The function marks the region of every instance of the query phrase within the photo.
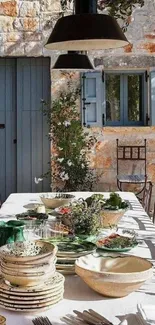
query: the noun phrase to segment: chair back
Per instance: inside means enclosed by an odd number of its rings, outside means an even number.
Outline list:
[[[144,161],[144,174],[146,177],[146,139],[144,139],[144,144],[142,145],[120,145],[118,139],[116,139],[117,147],[117,175],[119,175],[119,163],[122,161]]]

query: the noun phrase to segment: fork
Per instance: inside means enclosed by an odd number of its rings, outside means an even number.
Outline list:
[[[52,324],[48,318],[49,317],[38,317],[32,320],[32,321],[34,325],[52,325]]]

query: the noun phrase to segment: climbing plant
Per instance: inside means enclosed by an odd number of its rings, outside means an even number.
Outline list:
[[[110,15],[116,18],[117,19],[121,19],[123,22],[122,28],[124,31],[126,30],[129,23],[129,18],[132,14],[133,10],[136,6],[137,5],[141,7],[144,6],[144,0],[98,0],[98,9],[101,11],[107,9],[109,15]],[[60,0],[61,4],[62,10],[65,11],[70,3],[75,0]]]
[[[52,145],[52,189],[59,191],[74,191],[91,190],[96,179],[96,176],[89,166],[89,160],[88,158],[93,146],[97,143],[97,139],[84,130],[81,123],[80,114],[77,109],[77,103],[80,93],[80,87],[73,87],[73,83],[72,79],[68,78],[67,87],[66,89],[61,89],[56,99],[53,100],[51,110],[43,100],[44,107],[43,111],[49,125],[50,130],[49,135]],[[51,174],[51,167],[49,171]],[[66,74],[67,79],[68,74]]]

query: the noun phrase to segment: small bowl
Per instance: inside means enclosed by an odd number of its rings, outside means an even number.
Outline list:
[[[0,255],[2,259],[3,257],[6,261],[13,262],[21,262],[23,263],[32,261],[41,260],[40,261],[45,258],[55,256],[57,252],[57,247],[53,244],[38,240],[33,240],[35,241],[21,242],[17,242],[0,247]]]
[[[113,297],[123,297],[140,288],[146,280],[150,279],[153,275],[153,270],[151,262],[143,258],[127,255],[115,255],[112,257],[104,256],[106,257],[96,257],[91,254],[78,258],[75,263],[75,272],[87,283],[90,288],[104,296]]]
[[[32,271],[28,269],[26,270],[14,269],[6,268],[3,266],[1,267],[1,271],[2,275],[8,274],[14,276],[28,277],[41,276],[48,274],[52,275],[53,273],[54,275],[56,268],[54,263],[53,265],[49,265],[51,266],[47,269],[49,270],[44,269],[40,270],[37,269],[31,272]]]
[[[7,272],[10,273],[14,272],[23,273],[33,273],[31,274],[37,273],[50,272],[55,266],[57,258],[55,257],[52,263],[47,263],[36,265],[30,265],[32,264],[26,265],[22,265],[18,263],[18,265],[16,262],[16,264],[4,262],[4,260],[1,261],[1,270],[7,273]]]
[[[46,272],[45,274],[37,275],[28,275],[27,273],[27,277],[25,274],[20,276],[19,277],[18,273],[14,273],[14,275],[13,275],[10,273],[2,272],[2,274],[3,278],[7,281],[12,285],[26,287],[32,286],[36,286],[41,284],[45,281],[52,277],[54,275],[55,271],[54,269],[53,272]]]
[[[66,198],[60,197],[60,198],[55,196],[51,194],[45,194],[40,197],[42,201],[46,208],[53,209],[57,208],[61,206],[68,205],[72,200],[75,196],[70,194],[66,194],[67,197]],[[65,194],[64,195],[65,197]]]

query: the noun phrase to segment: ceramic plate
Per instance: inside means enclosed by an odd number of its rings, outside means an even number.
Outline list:
[[[29,312],[31,313],[36,311],[37,313],[39,309],[40,310],[46,310],[48,309],[53,305],[57,303],[61,300],[63,299],[63,295],[58,295],[60,296],[54,297],[56,298],[46,304],[41,304],[30,306],[26,305],[28,306],[21,306],[13,304],[3,303],[5,302],[0,301],[0,307],[10,310],[24,312]]]
[[[71,275],[75,274],[75,271],[73,270],[59,270],[60,273],[64,275]]]
[[[47,310],[51,309],[52,306],[56,304],[64,298],[60,298],[58,301],[54,302],[50,305],[46,307],[42,308],[44,307],[38,308],[40,307],[36,308],[24,309],[25,308],[19,309],[21,308],[16,308],[10,307],[0,304],[0,308],[4,308],[2,309],[13,311],[20,312],[28,314],[31,313],[31,314],[33,313],[37,313],[38,315],[38,312],[49,311]]]
[[[72,258],[67,256],[63,257],[60,257],[60,255],[57,259],[57,264],[60,260],[61,264],[63,262],[67,264],[73,264],[75,262],[76,258],[77,257],[72,257]]]
[[[95,244],[85,241],[81,241],[81,242],[76,239],[54,239],[48,239],[47,242],[50,243],[55,244],[58,248],[57,256],[63,256],[65,257],[66,255],[72,257],[78,257],[83,255],[84,254],[88,254],[96,250]]]
[[[17,300],[30,300],[43,299],[48,298],[54,295],[55,293],[64,288],[64,283],[56,287],[52,290],[45,293],[44,292],[40,293],[22,293],[9,293],[4,291],[0,291],[0,296],[6,298]]]
[[[103,249],[104,251],[117,252],[125,252],[129,251],[138,245],[139,244],[131,246],[130,247],[122,248],[109,248],[105,246],[100,247],[98,246],[99,249]]]
[[[71,252],[69,251],[61,252],[63,251],[58,251],[57,255],[58,259],[60,257],[75,258],[75,259],[81,256],[85,255],[90,254],[96,251],[96,247],[95,249],[87,250],[86,251],[84,250],[78,253],[74,252],[75,251]]]
[[[64,289],[62,288],[58,290],[56,290],[58,291],[54,293],[49,297],[47,297],[43,299],[37,299],[37,296],[36,298],[32,300],[28,299],[29,300],[23,300],[21,296],[21,300],[17,300],[15,296],[15,299],[7,298],[1,296],[1,293],[0,296],[0,302],[8,303],[17,305],[21,306],[23,305],[27,306],[28,305],[32,305],[32,308],[34,304],[35,305],[40,304],[47,303],[54,300],[57,296],[62,295],[63,295],[64,291]]]
[[[70,264],[72,265],[66,264],[57,264],[56,266],[57,270],[62,269],[74,269],[75,268],[75,264]]]
[[[40,291],[40,294],[43,294],[44,291],[45,293],[48,291],[49,291],[54,288],[61,283],[64,283],[64,277],[60,274],[57,271],[54,276],[50,279],[46,281],[41,285],[43,286],[31,287],[18,287],[10,285],[5,283],[4,279],[1,279],[0,282],[0,291],[6,292],[7,291],[8,293],[13,292],[15,295],[15,292],[19,294],[19,295],[22,293],[30,293],[34,294],[35,293],[39,294]]]

